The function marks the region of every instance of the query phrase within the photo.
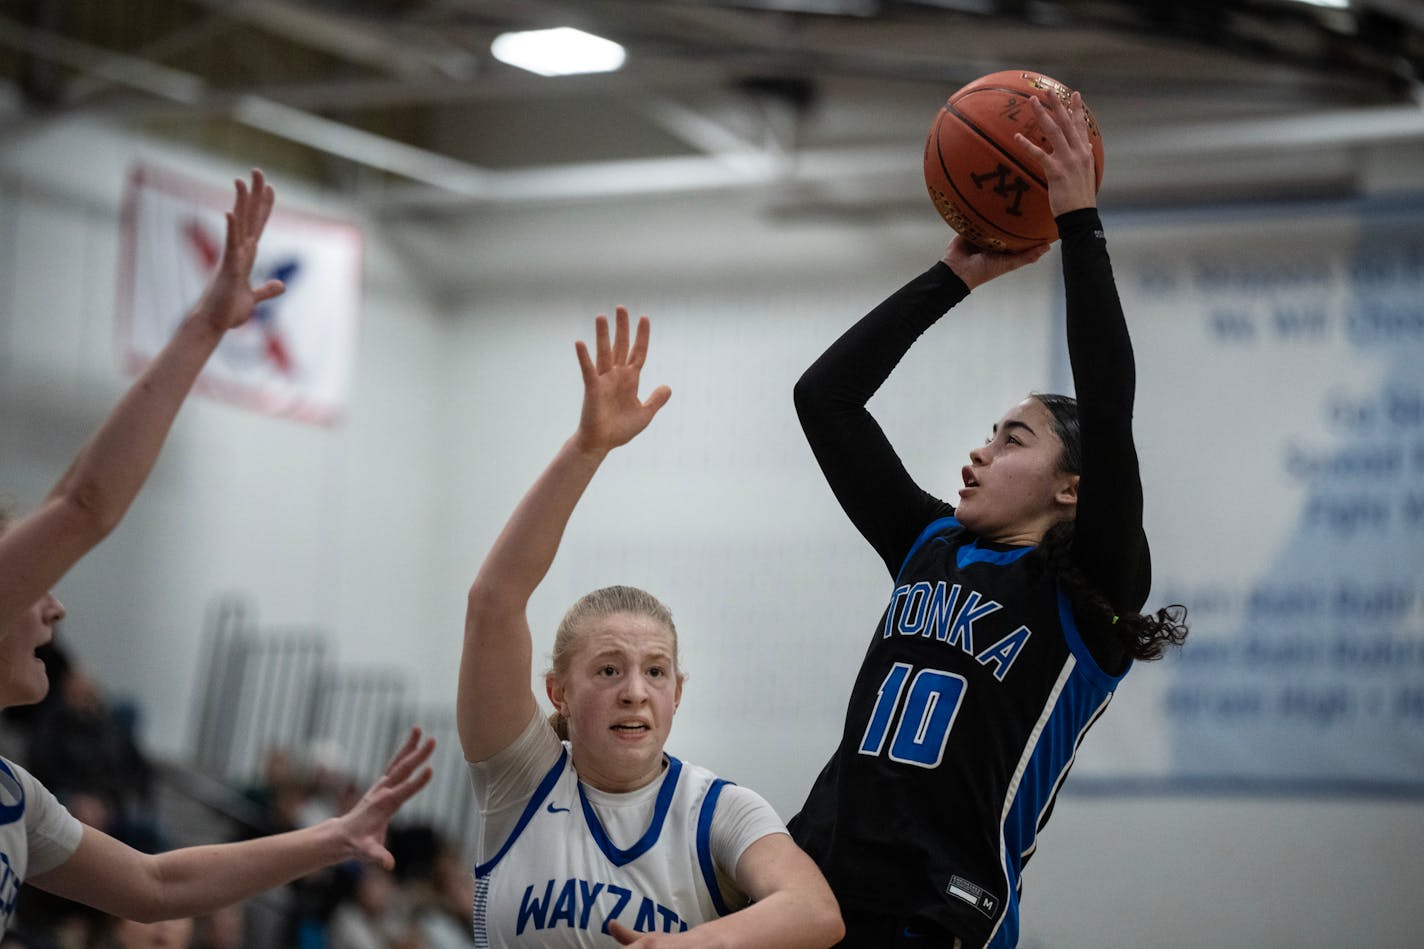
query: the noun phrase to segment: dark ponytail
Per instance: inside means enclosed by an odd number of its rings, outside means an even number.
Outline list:
[[[1072,521],[1062,521],[1049,530],[1035,553],[1049,573],[1059,581],[1073,606],[1075,615],[1105,630],[1110,641],[1124,654],[1138,660],[1154,660],[1162,658],[1169,647],[1182,645],[1188,633],[1187,608],[1179,603],[1166,606],[1151,614],[1118,612],[1090,582],[1072,556],[1074,527]]]
[[[1153,660],[1161,658],[1169,647],[1182,645],[1188,633],[1187,608],[1180,604],[1172,604],[1151,614],[1119,614],[1103,595],[1092,585],[1072,556],[1073,521],[1063,521],[1047,531],[1036,553],[1041,563],[1062,584],[1078,617],[1098,620],[1121,652],[1134,659]],[[1061,469],[1074,474],[1082,474],[1082,444],[1076,399],[1063,395],[1034,393],[1033,397],[1051,413],[1055,433],[1062,444]]]

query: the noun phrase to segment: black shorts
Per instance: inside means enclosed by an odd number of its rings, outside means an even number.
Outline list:
[[[923,949],[962,949],[962,941],[953,934],[933,924],[925,921],[851,910],[842,910],[846,933],[844,938],[834,949]]]

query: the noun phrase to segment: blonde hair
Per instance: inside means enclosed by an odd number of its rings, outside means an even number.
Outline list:
[[[557,629],[551,659],[552,665],[547,674],[562,679],[568,675],[573,659],[591,622],[614,614],[625,613],[647,617],[655,621],[669,633],[672,641],[672,657],[675,674],[679,667],[677,634],[671,611],[656,597],[639,588],[623,585],[615,585],[595,590],[578,599],[566,612]],[[562,740],[569,739],[568,722],[556,709],[549,717],[550,724]]]

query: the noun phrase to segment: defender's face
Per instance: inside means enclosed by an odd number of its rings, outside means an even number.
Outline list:
[[[52,640],[54,625],[66,615],[63,605],[52,593],[48,593],[27,610],[4,625],[0,632],[0,707],[34,704],[42,700],[48,692],[49,684],[44,664],[35,654],[36,649]]]
[[[995,426],[990,440],[970,452],[970,464],[962,469],[963,483],[955,515],[965,527],[987,539],[1014,544],[1038,543],[1051,525],[1073,515],[1076,507],[1078,477],[1059,468],[1064,445],[1054,431],[1052,413],[1037,399],[1029,398],[1011,408]]]
[[[681,695],[681,678],[676,670],[673,635],[651,617],[619,612],[590,622],[571,663],[568,675],[561,681],[551,675],[547,682],[550,698],[568,721],[574,763],[582,780],[603,791],[628,791],[644,786],[662,773],[663,751]]]

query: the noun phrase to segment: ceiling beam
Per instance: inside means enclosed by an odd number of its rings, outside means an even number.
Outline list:
[[[477,66],[477,59],[466,50],[449,42],[432,29],[414,31],[397,21],[387,22],[341,14],[329,8],[314,9],[284,0],[195,0],[215,13],[272,35],[387,74],[415,78],[437,75],[452,76],[472,75]]]
[[[530,170],[489,172],[484,180],[486,191],[474,200],[491,204],[539,204],[571,200],[597,200],[650,195],[892,176],[912,174],[917,152],[906,147],[807,149],[785,162],[750,163],[738,166],[715,157],[700,156],[577,164]],[[1291,148],[1298,152],[1326,147],[1347,148],[1359,145],[1424,141],[1424,108],[1416,104],[1337,111],[1290,119],[1217,121],[1148,129],[1116,136],[1109,146],[1110,161],[1134,164],[1166,159],[1219,158]],[[457,210],[463,203],[446,192],[428,188],[395,188],[376,200],[377,210],[393,213],[436,209]]]

